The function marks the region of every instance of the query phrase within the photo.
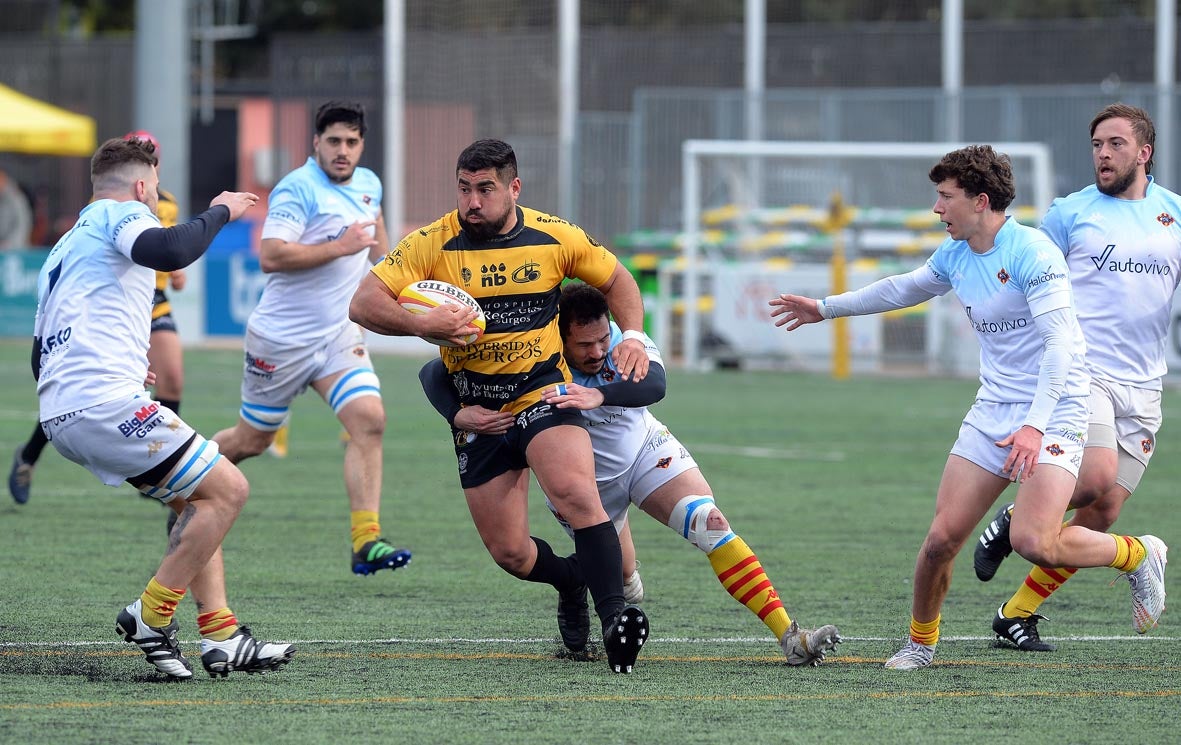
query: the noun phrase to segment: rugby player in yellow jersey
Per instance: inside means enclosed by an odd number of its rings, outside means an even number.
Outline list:
[[[513,412],[515,422],[501,434],[455,433],[455,448],[461,485],[474,523],[490,555],[502,569],[523,580],[550,584],[559,591],[558,626],[568,647],[584,646],[590,629],[585,595],[588,588],[601,623],[608,664],[614,672],[629,673],[649,630],[643,610],[625,604],[619,539],[598,497],[590,439],[576,410],[560,409],[542,401],[543,389],[571,381],[557,328],[561,281],[574,276],[602,290],[624,336],[614,356],[621,377],[639,380],[647,373],[648,357],[642,338],[643,304],[636,281],[614,256],[573,223],[517,205],[521,187],[514,150],[502,140],[478,140],[463,151],[457,162],[457,209],[406,236],[362,281],[350,305],[350,318],[376,333],[440,338],[459,343],[477,312],[445,305],[415,316],[395,302],[400,291],[415,280],[436,279],[460,286],[479,300],[488,323],[484,335],[472,345],[442,349],[443,361],[462,404]],[[576,554],[559,558],[545,541],[530,535],[527,508],[530,468],[545,494],[573,527]]]

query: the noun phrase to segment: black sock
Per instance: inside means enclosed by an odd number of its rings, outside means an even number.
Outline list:
[[[180,414],[180,409],[181,403],[179,399],[174,400],[161,398],[156,400],[171,410],[178,415]]]
[[[531,572],[523,579],[527,581],[550,584],[560,591],[581,585],[583,581],[576,556],[558,557],[546,541],[536,537],[531,537],[537,548],[537,558]]]
[[[622,568],[622,558],[618,535],[611,520],[600,524],[574,530],[574,538],[576,551],[585,581],[595,604],[595,610],[604,627],[608,626],[624,607]]]
[[[26,443],[20,457],[23,462],[31,465],[36,463],[40,456],[48,441],[39,423],[34,428],[32,433],[29,439]]]

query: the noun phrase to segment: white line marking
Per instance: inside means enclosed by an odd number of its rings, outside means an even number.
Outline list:
[[[840,451],[818,451],[794,449],[781,449],[762,447],[739,446],[705,443],[707,444],[696,444],[687,448],[692,452],[699,452],[755,458],[830,462],[840,462],[846,459],[845,453]]]
[[[371,645],[390,644],[445,645],[452,644],[496,645],[520,645],[558,642],[557,637],[519,639],[501,638],[458,638],[397,638],[375,639],[310,639],[274,640],[278,643],[307,644],[367,644]],[[731,644],[751,644],[774,643],[769,637],[726,637],[704,638],[676,637],[653,637],[648,641],[660,644],[720,645]],[[0,649],[98,647],[108,647],[131,646],[121,641],[27,641],[23,642],[0,642]],[[1131,641],[1157,642],[1181,642],[1181,637],[1135,635],[1115,636],[1042,636],[1046,640],[1085,642]],[[891,642],[904,643],[902,637],[843,637],[843,642]],[[939,641],[990,642],[996,640],[994,636],[943,636]],[[182,643],[197,643],[199,639],[181,639]]]

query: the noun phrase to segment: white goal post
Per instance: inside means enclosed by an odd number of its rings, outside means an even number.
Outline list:
[[[737,191],[740,210],[789,206],[762,204],[764,188],[777,174],[768,172],[775,159],[780,159],[781,181],[793,176],[805,189],[812,188],[811,208],[824,209],[834,190],[826,187],[845,168],[847,184],[859,184],[863,180],[883,180],[888,196],[906,201],[912,212],[925,207],[928,213],[934,200],[931,184],[926,179],[927,170],[947,153],[968,143],[930,142],[905,143],[886,142],[686,140],[682,148],[682,184],[681,277],[683,304],[680,346],[684,366],[692,368],[702,365],[702,324],[698,301],[701,297],[703,273],[717,265],[713,254],[706,261],[707,242],[703,240],[705,212],[720,206],[710,203],[703,187],[703,163],[709,159],[730,158],[726,181],[731,204]],[[1051,153],[1047,144],[1027,142],[990,143],[995,150],[1009,155],[1014,164],[1019,201],[1040,218],[1054,197]],[[656,325],[656,332],[670,337],[655,339],[671,353],[673,341],[669,307],[657,308],[664,320]],[[890,164],[910,163],[922,168],[921,175],[900,174]],[[858,168],[879,167],[885,173],[875,173],[872,179],[861,179]],[[860,202],[845,194],[846,203],[862,208],[879,206]],[[788,174],[794,164],[784,159],[793,159],[801,174]],[[663,297],[661,305],[667,305],[669,298]]]

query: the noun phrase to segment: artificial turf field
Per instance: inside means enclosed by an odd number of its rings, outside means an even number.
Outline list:
[[[194,604],[186,598],[178,612],[182,643],[197,670],[193,680],[169,683],[113,632],[117,611],[139,595],[163,553],[165,510],[127,488],[111,489],[49,448],[36,469],[31,502],[18,507],[0,493],[0,742],[477,743],[1085,743],[1181,741],[1181,628],[1167,611],[1158,628],[1141,638],[1132,631],[1128,584],[1107,568],[1081,571],[1043,607],[1042,633],[1060,649],[1033,655],[995,646],[990,617],[1025,575],[1026,564],[1012,556],[988,585],[975,580],[969,545],[961,555],[943,614],[942,638],[933,667],[904,674],[881,665],[902,643],[908,620],[914,557],[929,524],[939,473],[976,385],[966,380],[858,378],[840,383],[822,376],[761,372],[670,373],[669,398],[652,409],[695,455],[736,532],[756,551],[792,616],[805,625],[838,624],[845,641],[820,668],[788,668],[766,627],[722,590],[702,553],[640,512],[632,516],[653,631],[632,676],[612,675],[604,664],[559,660],[553,589],[510,578],[489,559],[466,513],[446,427],[424,400],[415,375],[423,359],[377,356],[387,411],[382,525],[386,536],[415,553],[409,567],[364,578],[351,575],[338,423],[314,393],[296,401],[289,458],[262,456],[241,465],[252,486],[251,499],[224,544],[231,606],[260,639],[295,642],[296,658],[277,674],[211,680],[199,667]],[[1165,423],[1151,467],[1116,528],[1181,545],[1175,493],[1181,476],[1181,396],[1170,389],[1164,398]],[[189,349],[183,416],[208,436],[237,417],[240,351]],[[0,343],[0,457],[4,466],[37,417],[25,341]],[[532,530],[560,550],[573,550],[534,488]]]

